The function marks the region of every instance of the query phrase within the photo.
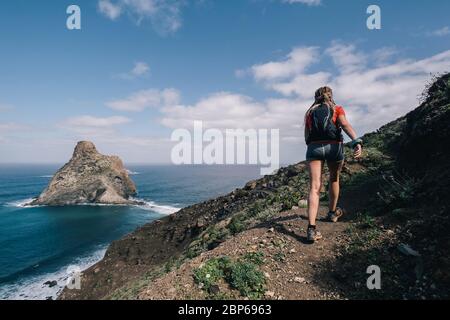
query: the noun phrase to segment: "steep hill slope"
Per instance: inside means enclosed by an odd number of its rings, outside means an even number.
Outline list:
[[[174,215],[146,225],[111,245],[102,261],[84,272],[82,279],[82,290],[64,291],[60,298],[70,299],[261,298],[273,299],[398,298],[448,298],[450,285],[450,259],[448,255],[450,246],[449,188],[450,174],[449,160],[450,88],[450,75],[446,74],[436,79],[428,89],[421,106],[404,116],[363,137],[365,142],[364,157],[360,162],[352,160],[348,149],[341,181],[343,190],[340,204],[348,213],[343,221],[337,224],[318,222],[325,240],[311,246],[304,241],[305,215],[305,200],[308,189],[308,178],[305,162],[280,169],[277,174],[254,181],[228,195],[183,209]],[[371,265],[378,265],[382,272],[382,290],[368,290],[365,284],[367,279],[366,268]],[[325,210],[327,196],[325,191],[322,197],[322,217]]]

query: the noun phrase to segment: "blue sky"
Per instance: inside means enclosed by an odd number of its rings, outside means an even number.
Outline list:
[[[207,126],[221,129],[237,127],[252,128],[279,128],[281,132],[281,158],[284,163],[304,160],[304,147],[301,126],[303,113],[309,105],[315,88],[327,84],[334,87],[338,103],[343,104],[350,120],[360,135],[402,115],[417,106],[417,97],[431,73],[448,71],[450,64],[450,34],[448,17],[450,2],[443,0],[426,1],[250,0],[116,0],[34,1],[0,1],[0,163],[21,162],[65,162],[77,140],[92,139],[102,152],[119,154],[126,162],[157,163],[170,161],[170,135],[173,129],[188,127],[193,120],[204,120]],[[69,31],[66,27],[66,9],[71,3],[81,7],[82,30]],[[380,5],[382,15],[382,30],[368,30],[366,26],[366,9],[371,4]]]

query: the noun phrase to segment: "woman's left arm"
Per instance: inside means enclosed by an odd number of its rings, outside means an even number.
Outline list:
[[[346,118],[345,114],[340,114],[337,119],[339,124],[343,129],[348,136],[353,140],[354,140],[358,137],[357,136],[355,131]]]

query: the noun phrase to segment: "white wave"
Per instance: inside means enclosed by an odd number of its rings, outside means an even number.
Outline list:
[[[37,276],[25,278],[13,283],[0,285],[0,300],[44,300],[50,297],[55,300],[64,288],[71,274],[67,273],[69,267],[76,267],[83,271],[103,259],[106,251],[106,247],[102,247],[91,254],[74,259],[72,263],[61,268],[57,272],[44,274]],[[44,284],[48,281],[57,281],[57,285],[50,287]]]
[[[144,199],[136,199],[132,198],[131,200],[144,204],[139,204],[133,205],[140,208],[146,210],[150,210],[161,214],[168,215],[175,213],[181,209],[181,208],[173,206],[167,205],[160,205],[153,201],[149,201]],[[6,206],[12,207],[23,208],[27,208],[46,207],[41,205],[30,206],[29,204],[35,199],[33,198],[29,198],[27,199],[19,200],[11,202],[6,203]],[[128,206],[128,204],[113,204],[91,203],[85,203],[83,204],[75,204],[78,206]]]
[[[126,170],[129,175],[139,175],[140,173],[139,172],[135,172],[127,169],[128,170]]]
[[[53,175],[43,175],[41,176],[37,176],[40,178],[53,178]]]
[[[24,199],[10,202],[6,203],[6,206],[12,207],[25,208],[38,207],[36,206],[28,206],[28,204],[32,202],[35,199],[33,198],[26,198],[28,199]]]
[[[181,209],[179,208],[167,205],[162,205],[158,204],[153,201],[150,201],[142,199],[133,199],[133,200],[144,203],[143,205],[135,205],[138,207],[146,210],[150,210],[158,213],[166,215],[170,215],[179,211]]]

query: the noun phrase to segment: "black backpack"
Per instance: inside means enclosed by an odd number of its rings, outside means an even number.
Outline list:
[[[334,113],[334,109],[326,104],[322,104],[312,110],[309,116],[311,121],[311,125],[308,137],[306,143],[309,144],[310,142],[317,141],[327,140],[336,141],[343,141],[342,131],[340,127],[334,124],[332,120]]]

